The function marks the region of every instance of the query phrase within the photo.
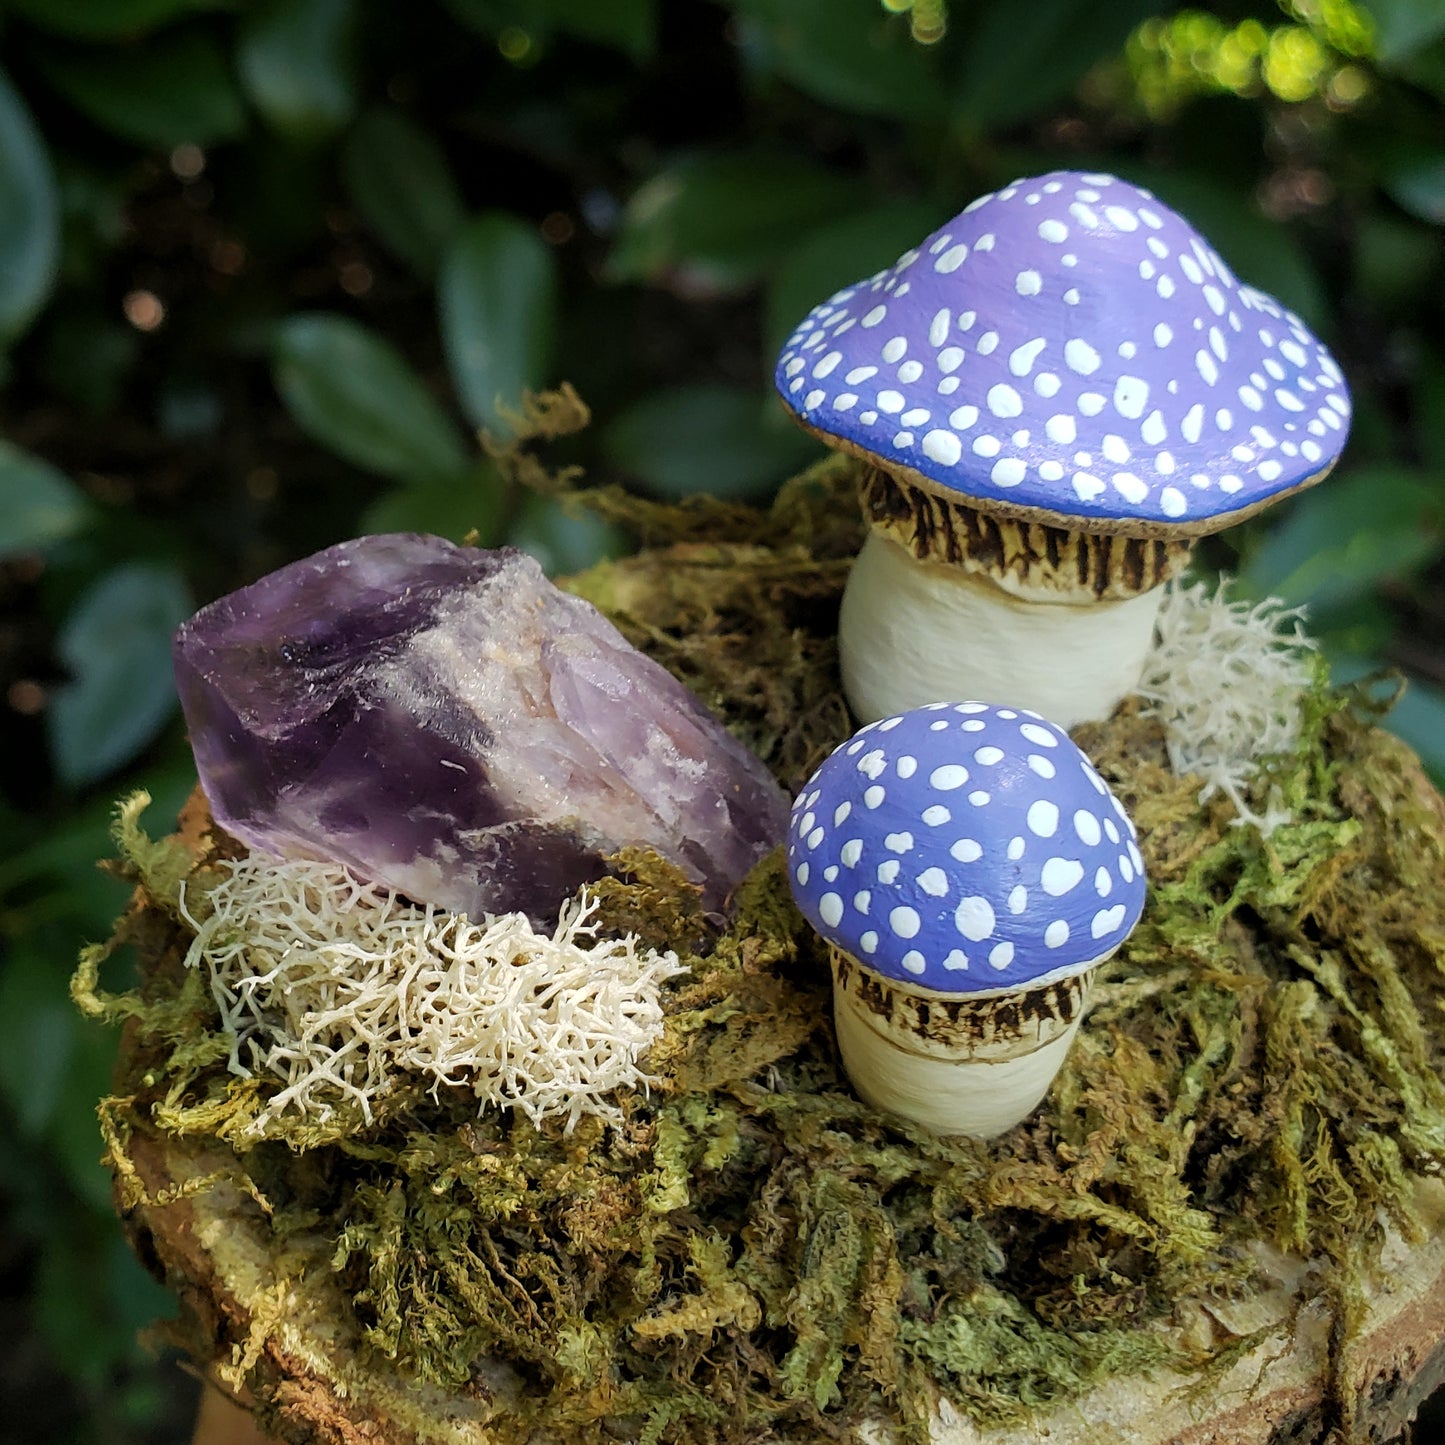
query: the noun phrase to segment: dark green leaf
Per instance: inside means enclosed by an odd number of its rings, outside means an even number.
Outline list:
[[[699,385],[660,391],[629,408],[605,430],[603,451],[614,465],[643,481],[654,494],[670,499],[703,492],[731,500],[765,496],[816,453],[817,444],[788,422],[776,406],[742,390],[719,385]]]
[[[546,34],[554,29],[619,50],[639,61],[649,58],[655,51],[658,20],[658,0],[445,0],[446,7],[464,24],[492,38],[511,25]]]
[[[648,58],[655,50],[658,19],[658,0],[558,0],[528,0],[524,12],[529,18],[545,26],[549,25],[580,38],[615,48],[639,61]]]
[[[581,510],[574,512],[554,498],[528,492],[508,538],[509,543],[522,549],[537,559],[550,577],[578,573],[604,559],[622,556],[628,551],[628,539],[620,529],[605,522],[594,513]]]
[[[964,45],[965,60],[955,100],[963,118],[980,129],[997,130],[1043,114],[1068,97],[1095,62],[1119,52],[1134,26],[1160,10],[1156,0],[1032,0],[1025,11],[1010,3],[996,3],[983,8],[979,24]]]
[[[1373,15],[1377,28],[1375,54],[1386,65],[1399,63],[1445,34],[1445,8],[1436,0],[1363,0],[1363,7]]]
[[[433,275],[445,248],[464,220],[464,204],[444,155],[434,138],[398,110],[375,110],[364,115],[348,135],[342,158],[344,181],[364,222],[388,248],[424,278]]]
[[[812,308],[834,292],[885,267],[947,219],[947,213],[924,202],[908,201],[877,207],[813,229],[800,238],[774,276],[767,292],[767,366],[795,327]]]
[[[1418,754],[1439,787],[1445,787],[1445,689],[1412,677],[1408,681],[1403,694],[1383,720],[1383,725],[1411,746]],[[1391,664],[1378,655],[1339,653],[1330,656],[1331,678],[1338,685],[1357,681],[1391,669]],[[1386,683],[1386,696],[1395,689]]]
[[[1382,178],[1386,190],[1401,207],[1432,226],[1445,225],[1445,154],[1436,153],[1417,157],[1386,172]]]
[[[59,221],[55,180],[44,144],[23,102],[6,77],[0,72],[0,343],[8,342],[23,332],[47,298],[55,280],[59,247]]]
[[[236,51],[240,79],[253,105],[278,133],[305,141],[321,140],[339,131],[350,119],[356,107],[356,84],[352,66],[351,43],[355,17],[354,0],[274,0],[246,11]]]
[[[756,151],[688,158],[663,169],[634,194],[626,207],[610,266],[613,276],[624,280],[657,279],[671,271],[687,286],[734,287],[748,284],[787,253],[799,235],[854,208],[860,195],[855,182],[784,153]]]
[[[319,313],[293,316],[279,326],[273,351],[274,377],[284,403],[302,427],[315,439],[358,466],[401,480],[460,476],[468,466],[468,455],[458,430],[397,351],[360,324],[339,316]]]
[[[1358,470],[1338,479],[1328,479],[1293,503],[1282,523],[1273,530],[1241,574],[1246,586],[1259,595],[1276,595],[1293,604],[1306,603],[1318,608],[1333,607],[1368,592],[1385,579],[1407,577],[1437,551],[1441,545],[1440,504],[1420,473],[1383,467]]]
[[[913,42],[905,18],[888,15],[875,0],[739,0],[734,7],[750,21],[744,31],[744,45],[754,65],[774,71],[824,103],[860,113],[913,119],[942,115],[945,97],[936,72],[933,52]]]
[[[139,35],[169,20],[199,8],[208,8],[208,0],[5,0],[5,9],[20,15],[39,27],[58,35],[87,40],[115,40]]]
[[[536,389],[548,381],[555,330],[556,292],[555,262],[550,249],[532,226],[505,212],[488,212],[469,221],[447,250],[439,277],[438,294],[441,327],[450,373],[466,415],[473,424],[501,435],[510,432],[498,406],[518,408],[524,389]]]
[[[44,547],[74,532],[83,524],[90,507],[83,493],[56,468],[6,442],[0,441],[0,497],[5,498],[0,510],[0,557]]]
[[[48,50],[37,60],[46,78],[82,112],[111,133],[144,146],[168,150],[185,142],[203,146],[235,138],[243,128],[246,114],[219,40],[205,31],[164,31],[141,44],[90,49]]]
[[[492,463],[483,460],[463,475],[424,480],[394,487],[369,507],[363,517],[361,532],[372,534],[405,531],[430,533],[460,542],[472,529],[478,533],[480,545],[490,545],[496,540],[499,519],[501,483]]]
[[[24,1030],[12,1032],[6,1049],[0,1052],[0,1085],[22,1133],[31,1138],[40,1137],[55,1119],[81,1018],[69,1001],[64,971],[22,942],[7,947],[0,975],[0,1016],[11,1021],[24,1019]]]
[[[79,786],[103,778],[133,759],[155,736],[176,706],[171,664],[171,635],[193,609],[187,588],[176,567],[134,561],[114,568],[85,591],[61,628],[57,650],[73,679],[56,692],[49,714],[51,747],[57,771],[66,785]]]

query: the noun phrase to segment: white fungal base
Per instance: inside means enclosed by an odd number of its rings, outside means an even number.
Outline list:
[[[969,700],[1033,709],[1063,728],[1109,716],[1118,701],[1135,689],[1149,649],[1163,588],[1119,601],[1096,601],[1090,592],[1071,602],[1023,600],[982,577],[940,564],[918,561],[896,542],[873,531],[864,543],[845,590],[839,620],[840,661],[845,695],[859,722],[871,722],[930,702]]]
[[[309,1123],[324,1123],[349,1099],[370,1119],[372,1105],[411,1076],[431,1086],[468,1088],[481,1106],[513,1106],[534,1120],[560,1116],[569,1128],[585,1115],[620,1121],[614,1091],[648,1085],[639,1060],[662,1033],[661,984],[684,970],[675,955],[640,948],[634,939],[598,939],[592,917],[597,904],[585,894],[565,904],[553,935],[538,934],[521,913],[477,920],[432,907],[416,908],[328,863],[252,857],[222,865],[227,875],[204,897],[199,918],[180,908],[197,933],[185,960],[188,967],[205,966],[224,1027],[232,1036],[230,1071],[244,1077],[261,1076],[278,1085],[256,1130],[290,1110]]]
[[[1081,1022],[1096,963],[1056,986],[1067,996],[1063,1016],[1042,1010],[1019,1010],[1027,1016],[1014,1027],[992,1028],[984,1015],[990,1002],[1006,1004],[1026,998],[1023,992],[978,998],[980,1019],[971,1019],[967,1010],[952,1026],[933,1019],[932,1037],[919,1030],[908,1005],[920,997],[837,955],[833,956],[835,1029],[844,1066],[856,1093],[873,1107],[893,1112],[937,1134],[991,1138],[1024,1120],[1041,1102],[1063,1063]],[[880,997],[905,1006],[879,1011]],[[944,1008],[951,1001],[937,995]]]

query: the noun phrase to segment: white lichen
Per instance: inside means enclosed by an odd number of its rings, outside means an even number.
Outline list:
[[[1261,766],[1271,757],[1291,752],[1299,743],[1303,695],[1314,677],[1313,642],[1303,631],[1303,612],[1274,598],[1252,603],[1227,597],[1229,579],[1221,577],[1215,585],[1202,581],[1169,587],[1157,618],[1155,639],[1137,690],[1164,727],[1171,766],[1178,774],[1193,773],[1204,779],[1200,802],[1220,792],[1230,799],[1241,823],[1253,823],[1266,835],[1291,818],[1276,788],[1260,777]],[[1250,802],[1251,791],[1264,796],[1258,806]]]
[[[326,1123],[345,1099],[354,1100],[369,1121],[373,1104],[409,1080],[471,1090],[482,1108],[507,1105],[535,1120],[561,1117],[569,1129],[585,1115],[620,1121],[615,1091],[649,1085],[640,1060],[662,1032],[661,984],[684,970],[675,955],[640,948],[634,938],[599,938],[593,918],[598,904],[585,893],[565,905],[553,934],[537,933],[521,913],[471,920],[434,907],[417,908],[331,864],[251,857],[222,865],[226,874],[187,920],[197,930],[185,963],[206,969],[224,1028],[233,1036],[229,1066],[236,1075],[280,1081],[254,1131],[292,1110],[308,1123]]]

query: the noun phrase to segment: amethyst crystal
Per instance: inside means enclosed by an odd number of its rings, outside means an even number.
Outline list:
[[[631,646],[592,606],[551,586],[534,560],[515,550],[480,551],[415,533],[366,537],[331,547],[208,605],[178,631],[175,648],[177,680],[201,780],[217,822],[255,850],[336,861],[411,898],[473,915],[518,910],[545,921],[580,884],[605,874],[604,855],[630,843],[649,846],[680,864],[716,908],[753,863],[784,837],[789,803],[762,763],[733,738],[675,678]]]

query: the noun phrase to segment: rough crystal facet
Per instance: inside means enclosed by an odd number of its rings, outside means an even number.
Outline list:
[[[675,678],[635,649],[592,606],[553,587],[532,559],[515,550],[481,551],[415,533],[365,537],[326,549],[207,606],[178,631],[175,648],[177,681],[203,786],[217,822],[253,849],[338,862],[409,897],[473,915],[515,910],[549,920],[576,887],[605,873],[604,855],[631,843],[649,846],[680,863],[715,908],[756,859],[784,838],[789,803],[767,771]]]

